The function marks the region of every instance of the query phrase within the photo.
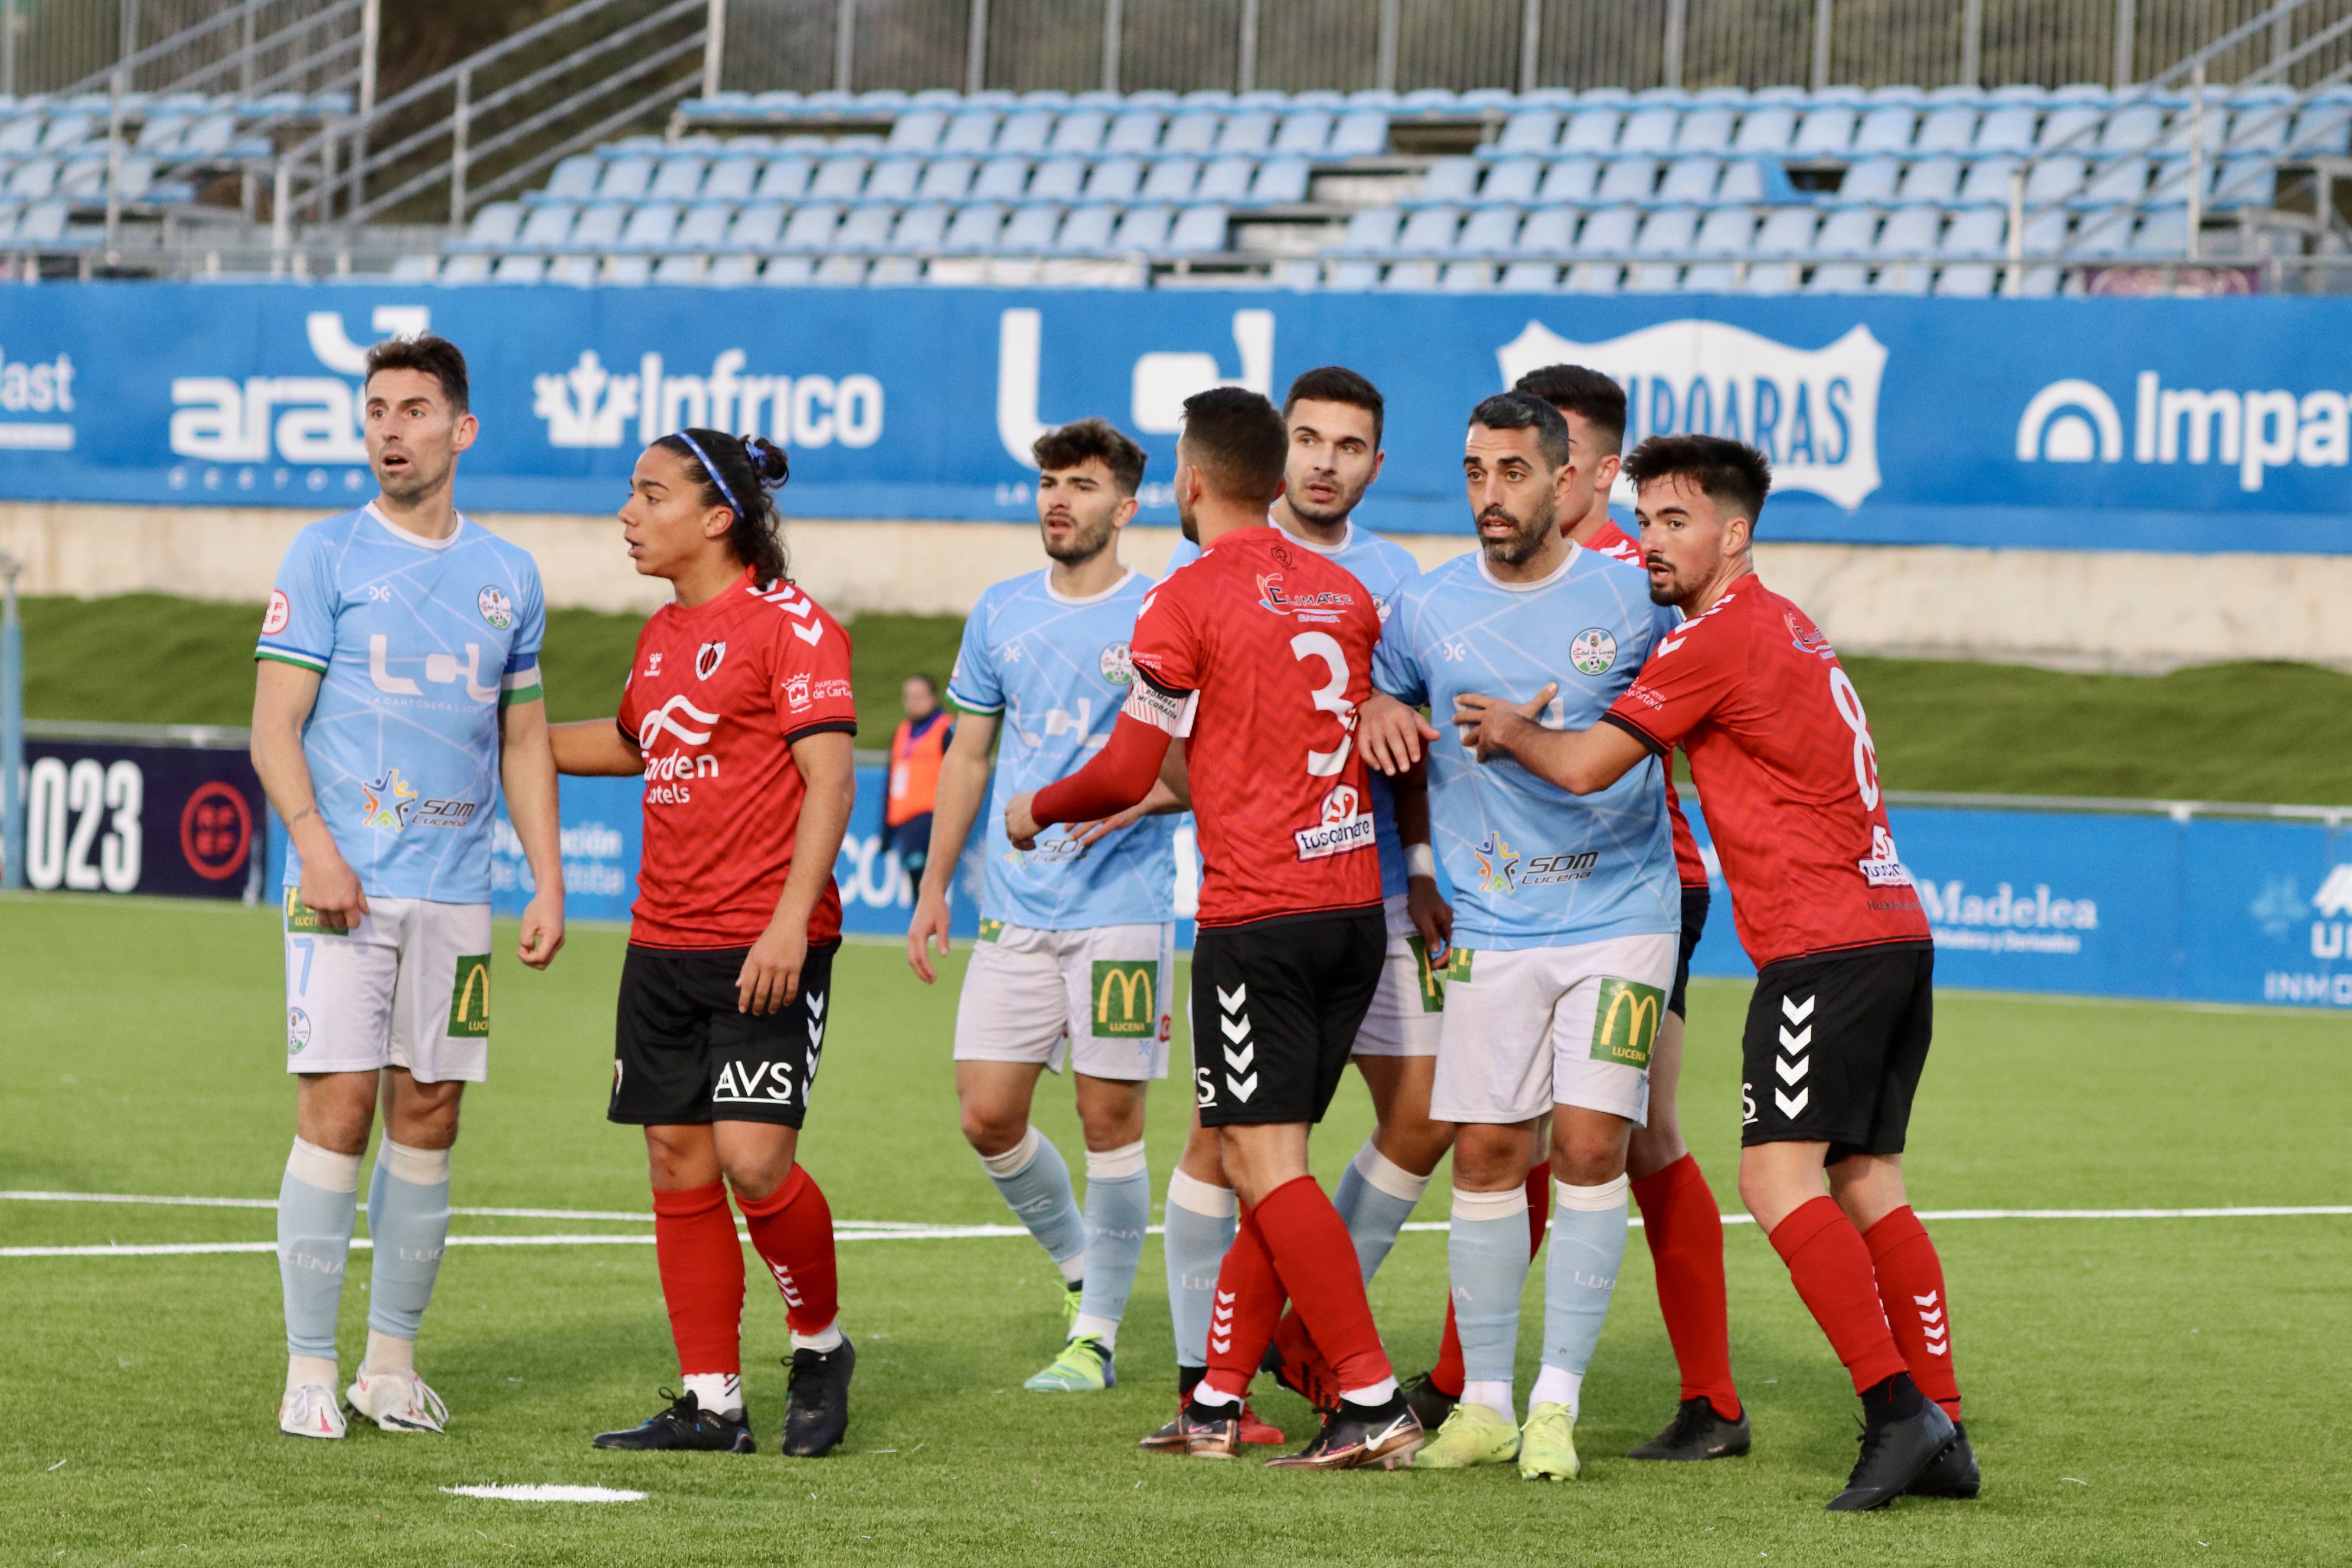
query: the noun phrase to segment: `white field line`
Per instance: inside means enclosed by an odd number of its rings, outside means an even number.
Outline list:
[[[2198,1219],[2352,1215],[2352,1205],[2251,1205],[2168,1208],[2052,1209],[1961,1209],[1925,1212],[1918,1217],[1933,1221]],[[0,1247],[0,1258],[133,1257],[274,1253],[274,1241]],[[841,1221],[835,1227],[837,1241],[1000,1238],[1027,1236],[1025,1227],[1009,1225],[926,1226],[919,1223]],[[449,1247],[541,1247],[647,1245],[654,1239],[648,1232],[519,1236],[452,1236]],[[116,1203],[173,1205],[275,1207],[273,1200],[0,1191],[0,1200]],[[651,1216],[611,1211],[453,1209],[452,1213],[488,1215],[649,1221]],[[1448,1229],[1447,1222],[1415,1222],[1402,1227],[1408,1232],[1436,1233]],[[1749,1215],[1726,1215],[1725,1225],[1754,1225]],[[360,1251],[372,1247],[367,1237],[355,1237],[350,1245]],[[1643,1223],[1637,1217],[1628,1223],[1636,1228]]]

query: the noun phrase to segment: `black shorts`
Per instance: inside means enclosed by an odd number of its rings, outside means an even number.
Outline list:
[[[1363,911],[1286,919],[1198,931],[1192,972],[1192,1013],[1195,1089],[1201,1121],[1205,1126],[1319,1122],[1338,1089],[1385,965],[1387,941],[1383,913],[1377,908]]]
[[[1686,991],[1694,952],[1701,939],[1710,908],[1710,889],[1706,887],[1685,886],[1681,889],[1682,922],[1678,955],[1673,984],[1666,1004],[1666,1011],[1678,1017],[1686,1018]]]
[[[1932,947],[1904,945],[1776,963],[1759,973],[1749,1007],[1743,1045],[1743,1146],[1789,1141],[1827,1141],[1829,1164],[1856,1153],[1890,1154],[1903,1152],[1910,1110],[1932,1037]]]
[[[772,1015],[739,1012],[737,980],[749,949],[674,950],[627,945],[618,998],[614,1079],[607,1120],[628,1124],[705,1124],[721,1120],[801,1126],[817,1070],[825,1025],[831,964],[839,942],[809,945],[795,1001]]]

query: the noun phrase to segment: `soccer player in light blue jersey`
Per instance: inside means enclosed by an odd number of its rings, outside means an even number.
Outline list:
[[[367,1195],[372,1252],[368,1347],[347,1400],[386,1431],[441,1432],[447,1411],[415,1369],[414,1346],[446,1241],[450,1158],[463,1084],[484,1079],[489,1031],[492,825],[500,792],[536,884],[520,928],[520,961],[543,969],[564,941],[556,779],[538,671],[545,605],[532,558],[458,514],[452,495],[456,461],[475,437],[463,354],[443,339],[388,340],[370,351],[364,384],[364,443],[381,494],[362,509],[306,527],[286,554],[259,637],[251,757],[290,840],[284,893],[287,1071],[298,1077],[297,1132],[278,1200],[278,1242],[289,1357],[279,1429],[294,1436],[339,1439],[347,1428],[335,1395],[337,1318],[365,1149],[380,1101],[384,1130]]]
[[[1620,1268],[1626,1237],[1628,1137],[1646,1117],[1648,1066],[1676,962],[1682,912],[1662,774],[1651,758],[1604,791],[1579,798],[1507,760],[1481,763],[1458,744],[1439,741],[1429,749],[1431,815],[1456,900],[1432,1114],[1457,1124],[1448,1261],[1467,1378],[1462,1398],[1415,1465],[1444,1468],[1516,1460],[1528,1479],[1568,1479],[1579,1469],[1573,1437],[1580,1390]],[[1408,721],[1424,702],[1444,721],[1465,693],[1541,705],[1550,729],[1587,727],[1626,689],[1675,617],[1650,602],[1643,571],[1570,542],[1559,526],[1574,479],[1567,426],[1549,402],[1515,391],[1486,399],[1472,416],[1464,467],[1481,550],[1437,568],[1404,590],[1376,654],[1367,723]],[[1512,1384],[1520,1296],[1528,1268],[1527,1178],[1549,1113],[1554,1190],[1542,1363],[1524,1431],[1518,1427]]]
[[[1438,1044],[1440,987],[1430,966],[1444,960],[1447,915],[1429,859],[1409,874],[1408,854],[1430,855],[1426,807],[1417,777],[1399,784],[1376,772],[1370,783],[1390,948],[1380,985],[1356,1039],[1352,1058],[1370,1091],[1378,1125],[1341,1176],[1332,1199],[1349,1229],[1366,1281],[1383,1261],[1451,1142],[1452,1129],[1430,1118],[1430,1092]],[[1421,567],[1410,551],[1358,525],[1352,515],[1381,469],[1384,399],[1371,382],[1344,366],[1322,366],[1302,373],[1287,389],[1283,410],[1290,438],[1283,493],[1271,509],[1269,521],[1300,543],[1342,566],[1364,584],[1383,621]],[[1204,1366],[1213,1281],[1232,1227],[1234,1202],[1218,1162],[1216,1141],[1196,1128],[1169,1188],[1165,1251],[1181,1380],[1196,1377]],[[1328,1401],[1320,1359],[1292,1317],[1286,1318],[1275,1340],[1283,1380],[1311,1399]],[[1171,574],[1200,557],[1197,546],[1181,541],[1169,561]]]
[[[1067,830],[1021,852],[1005,837],[1003,803],[1076,770],[1108,741],[1133,679],[1129,649],[1136,617],[1155,583],[1118,561],[1118,535],[1134,515],[1146,456],[1131,439],[1098,418],[1049,431],[1035,443],[1039,524],[1049,567],[988,588],[970,615],[946,697],[961,715],[940,775],[927,862],[908,939],[909,963],[927,984],[935,980],[929,943],[947,952],[951,882],[994,766],[995,788],[984,831],[980,940],[963,979],[953,1051],[962,1129],[996,1188],[1055,1263],[1064,1280],[1066,1342],[1055,1360],[1026,1383],[1033,1391],[1085,1392],[1116,1385],[1115,1346],[1148,1228],[1150,1193],[1144,1140],[1145,1088],[1166,1075],[1172,1024],[1173,818],[1174,795],[1164,787],[1122,819]],[[1062,1154],[1029,1123],[1040,1071],[1074,1068],[1076,1104],[1086,1145],[1087,1189],[1082,1211]]]

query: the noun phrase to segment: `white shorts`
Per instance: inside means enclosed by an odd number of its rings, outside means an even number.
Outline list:
[[[1389,939],[1380,984],[1356,1038],[1351,1055],[1361,1057],[1426,1058],[1438,1055],[1444,999],[1441,975],[1432,975],[1424,944],[1406,913],[1402,897],[1389,900],[1383,905]]]
[[[1082,1075],[1109,1079],[1141,1080],[1166,1078],[1172,1026],[1173,923],[1135,924],[1070,931],[1044,931],[986,921],[967,968],[959,1003],[953,1059],[1035,1063],[1059,1073],[1066,1056]]]
[[[1675,966],[1679,938],[1675,932],[1618,938],[1570,946],[1501,951],[1456,948],[1445,978],[1445,1002],[1431,1113],[1438,1121],[1495,1124],[1523,1122],[1561,1104],[1599,1110],[1643,1125],[1646,1121],[1649,1064]]]
[[[492,936],[491,906],[372,897],[359,926],[348,932],[327,930],[288,888],[282,903],[287,980],[287,1068],[297,1074],[370,1071],[398,1065],[421,1082],[486,1079]]]

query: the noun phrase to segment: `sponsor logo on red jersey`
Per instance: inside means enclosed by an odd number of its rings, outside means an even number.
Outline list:
[[[1294,834],[1300,861],[1316,860],[1371,846],[1374,842],[1375,822],[1371,815],[1361,810],[1361,795],[1355,786],[1343,784],[1333,787],[1324,797],[1317,824]]]

